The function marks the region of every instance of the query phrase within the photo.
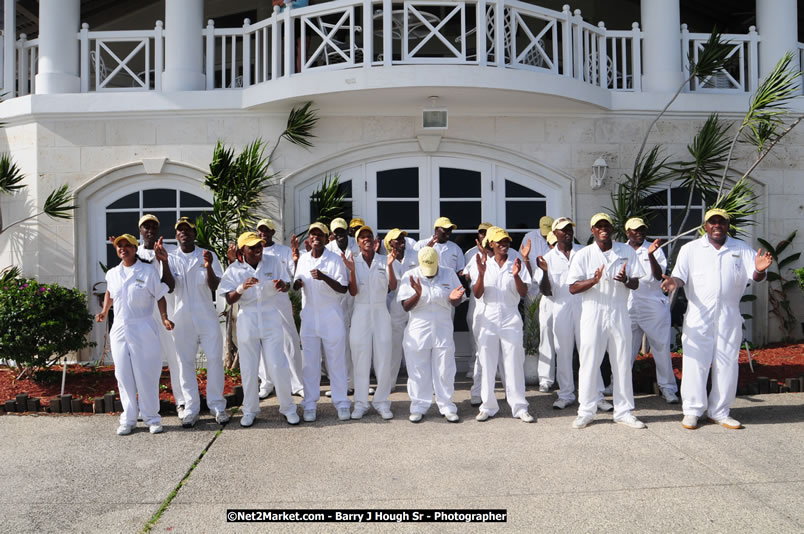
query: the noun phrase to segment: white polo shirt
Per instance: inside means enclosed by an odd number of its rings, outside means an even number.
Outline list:
[[[637,260],[643,271],[643,275],[640,278],[639,286],[636,290],[632,291],[630,297],[631,301],[644,301],[653,300],[660,301],[664,303],[668,302],[667,296],[661,291],[661,280],[657,280],[653,275],[651,267],[650,258],[648,252],[650,245],[646,239],[639,248],[635,249]],[[654,257],[661,268],[662,272],[666,271],[667,265],[667,261],[663,251],[660,247],[654,253]]]
[[[324,249],[320,257],[314,258],[311,251],[300,256],[294,280],[300,280],[304,283],[301,289],[303,298],[303,306],[301,311],[302,327],[302,335],[319,336],[328,329],[336,327],[342,328],[345,320],[341,304],[343,294],[335,291],[324,280],[314,280],[310,272],[316,268],[343,286],[347,286],[349,280],[346,268],[340,255]],[[338,326],[327,319],[332,315],[339,318],[341,324]]]
[[[605,252],[594,242],[575,253],[570,263],[567,283],[568,287],[575,282],[589,279],[593,277],[596,270],[603,266],[603,275],[600,281],[589,289],[580,294],[584,305],[588,303],[600,305],[602,309],[613,309],[626,312],[629,295],[633,291],[620,282],[613,279],[626,264],[626,274],[629,278],[640,277],[644,274],[637,260],[635,252],[629,245],[613,242],[612,248]]]
[[[370,266],[366,262],[362,253],[354,255],[355,269],[355,277],[358,291],[354,298],[354,302],[355,306],[387,306],[386,300],[388,292],[389,280],[389,276],[387,264],[387,256],[375,253]]]
[[[410,277],[421,280],[422,292],[418,302],[409,312],[409,318],[403,343],[406,348],[417,351],[435,348],[454,348],[453,333],[452,306],[449,300],[449,295],[452,290],[461,286],[456,273],[450,269],[440,267],[433,278],[429,278],[421,274],[420,268],[418,267],[404,273],[396,299],[401,303],[415,294],[410,282]]]
[[[462,271],[465,266],[464,254],[459,246],[454,241],[448,241],[444,243],[435,242],[432,247],[438,253],[439,261],[439,266],[451,270],[456,273]],[[417,252],[428,244],[432,238],[432,236],[416,242],[415,248]]]
[[[572,243],[572,247],[569,258],[555,246],[543,256],[547,264],[548,269],[547,274],[550,282],[552,295],[548,297],[546,295],[542,298],[548,298],[557,306],[562,306],[566,304],[580,304],[580,295],[570,295],[568,279],[570,265],[577,252],[584,248],[582,245]],[[534,284],[541,282],[545,272],[534,263]]]
[[[507,257],[503,264],[499,265],[493,255],[488,257],[486,263],[486,270],[484,276],[484,291],[482,296],[479,300],[483,302],[484,306],[483,314],[490,322],[500,322],[508,320],[512,314],[518,315],[518,305],[521,297],[518,292],[512,271],[515,260],[520,259],[521,267],[519,274],[520,279],[528,286],[533,282],[520,254],[510,248]],[[479,278],[479,273],[476,263],[469,271],[471,279],[472,288]]]
[[[276,289],[273,280],[280,280],[289,283],[290,279],[284,267],[274,256],[263,256],[259,264],[254,268],[246,262],[234,262],[227,268],[222,277],[218,289],[218,294],[224,296],[235,289],[249,278],[253,277],[259,280],[258,284],[245,290],[238,302],[239,308],[238,321],[244,320],[243,327],[261,330],[270,327],[281,327],[281,320],[277,312],[277,300],[281,292]],[[241,328],[240,322],[237,328]]]
[[[169,290],[168,286],[160,281],[152,265],[137,261],[128,268],[122,263],[106,272],[107,289],[112,299],[115,318],[113,329],[121,328],[127,324],[153,319],[154,303],[167,294]]]
[[[179,247],[169,254],[169,263],[175,282],[175,310],[172,318],[176,324],[194,324],[198,328],[208,328],[210,323],[218,324],[217,315],[212,296],[212,292],[207,282],[207,271],[204,265],[203,255],[206,250],[196,246],[192,252],[184,254]],[[216,255],[212,252],[212,269],[216,276],[221,277],[223,273],[222,267]]]

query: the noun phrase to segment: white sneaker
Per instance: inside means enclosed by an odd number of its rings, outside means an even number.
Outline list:
[[[312,409],[314,410],[304,410],[303,415],[303,420],[306,422],[312,422],[316,421],[316,410]]]
[[[632,414],[629,413],[621,418],[614,421],[617,423],[624,425],[634,429],[645,429],[646,425],[638,419]]]
[[[117,429],[116,434],[120,436],[128,435],[132,433],[133,428],[132,426],[124,425],[120,425]]]
[[[332,394],[331,390],[327,390],[329,391],[326,391],[324,395],[327,397],[331,397],[332,395]]]
[[[594,416],[590,415],[578,415],[572,424],[572,428],[577,429],[581,429],[585,428],[594,420]]]
[[[249,427],[253,425],[256,417],[256,414],[245,414],[240,418],[240,423],[241,427]]]
[[[391,420],[394,416],[394,415],[391,411],[386,409],[387,410],[378,410],[378,412],[382,419],[387,420]]]
[[[536,420],[535,419],[532,415],[527,412],[522,412],[519,416],[518,418],[522,421],[526,423],[532,423]]]
[[[177,405],[176,407],[177,415],[180,420],[183,420],[186,414],[185,413],[185,409],[184,405]]]
[[[259,398],[260,400],[264,400],[266,399],[273,393],[274,389],[273,387],[269,387],[271,388],[260,389],[259,392]]]
[[[571,401],[564,399],[558,398],[552,405],[554,409],[563,409],[573,404],[573,401]]]
[[[611,396],[613,393],[613,384],[610,383],[609,385],[605,387],[602,393],[606,396]]]
[[[182,420],[182,428],[193,428],[199,420],[200,416],[199,414],[187,414]]]
[[[716,420],[712,418],[709,418],[709,421],[729,429],[741,429],[742,427],[741,423],[735,419],[731,417],[727,416],[727,417]]]
[[[551,386],[543,383],[541,384],[540,384],[538,389],[540,393],[541,392],[549,392]]]
[[[300,421],[298,414],[294,411],[289,414],[285,415],[286,420],[289,425],[298,425]]]
[[[230,416],[225,412],[227,411],[223,410],[218,412],[215,415],[215,419],[218,424],[223,425],[229,422],[230,418]]]
[[[661,394],[665,401],[669,404],[679,404],[679,397],[674,392],[669,390],[664,389],[661,390]]]
[[[414,423],[418,423],[422,420],[423,416],[422,414],[418,413],[411,413],[409,416],[409,421]]]
[[[351,415],[351,419],[357,420],[362,419],[366,412],[366,410],[362,408],[356,408],[352,411]]]
[[[698,424],[698,417],[694,415],[685,415],[683,418],[681,423],[684,428],[692,430],[697,428]]]
[[[153,425],[149,425],[149,432],[152,434],[158,434],[163,432],[164,430],[161,424],[151,424]]]
[[[448,422],[452,423],[456,423],[460,421],[460,418],[457,413],[451,412],[446,413],[448,414],[444,414],[444,416]]]
[[[294,396],[297,396],[301,398],[304,398],[304,390],[302,389],[299,390],[293,393]]]
[[[350,408],[340,408],[337,410],[338,418],[339,420],[344,421],[349,420],[351,416],[349,409]]]
[[[489,412],[488,412],[484,410],[480,410],[478,414],[476,415],[475,419],[480,422],[488,420],[490,416]]]
[[[368,392],[369,395],[373,395],[375,392],[375,388],[371,387],[369,387]]]
[[[470,401],[471,406],[478,406],[483,403],[482,402],[482,398],[479,396],[471,396]]]
[[[614,407],[613,406],[612,404],[607,401],[603,399],[602,399],[597,403],[597,407],[600,411],[607,412],[612,411]]]

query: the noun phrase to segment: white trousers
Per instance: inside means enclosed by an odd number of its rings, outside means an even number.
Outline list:
[[[374,408],[378,410],[391,408],[388,398],[395,382],[396,376],[391,377],[390,366],[391,319],[384,302],[376,306],[355,304],[351,324],[355,325],[350,331],[349,339],[354,376],[354,392],[355,409],[367,410],[369,406],[368,400],[371,368],[373,362],[377,386],[372,401]]]
[[[628,313],[631,319],[632,339],[632,367],[641,347],[643,333],[647,336],[655,364],[656,369],[657,383],[661,389],[676,393],[678,389],[672,366],[670,347],[671,316],[668,304],[656,299],[650,299],[640,300],[634,299]]]
[[[515,310],[516,316],[509,320],[505,326],[496,326],[492,328],[482,327],[478,338],[479,352],[479,359],[482,367],[481,410],[486,411],[492,416],[498,412],[499,408],[494,389],[496,380],[496,372],[502,351],[502,361],[506,379],[505,384],[506,400],[511,408],[512,414],[515,418],[528,410],[528,404],[525,398],[524,363],[525,357],[523,343],[522,321]]]
[[[315,410],[320,394],[322,344],[324,354],[326,358],[327,370],[331,388],[333,403],[337,409],[350,408],[351,402],[347,395],[347,371],[345,358],[346,334],[344,329],[334,326],[325,332],[326,336],[302,336],[303,362],[302,379],[305,396],[302,402],[303,410]]]
[[[472,354],[469,363],[470,371],[472,379],[472,384],[470,392],[471,397],[481,397],[483,369],[479,354],[478,338],[479,334],[479,327],[474,307],[476,300],[472,298],[469,305],[470,312],[467,315],[467,321],[471,335]],[[505,389],[505,372],[502,359],[500,359],[497,370],[497,375]],[[471,320],[468,318],[472,316]]]
[[[391,381],[391,391],[395,388],[404,355],[403,342],[405,329],[408,321],[408,314],[404,312],[404,315],[399,315],[391,314],[391,346],[390,361],[388,369],[388,374]]]
[[[223,350],[222,335],[220,326],[217,322],[211,323],[203,328],[197,328],[191,320],[177,322],[172,334],[174,338],[180,373],[181,387],[185,408],[185,414],[196,415],[200,413],[200,399],[196,371],[196,358],[198,351],[199,343],[205,354],[207,361],[207,376],[206,389],[207,405],[211,413],[216,414],[226,409],[226,402],[223,396],[224,384]]]
[[[558,398],[571,402],[575,400],[575,388],[573,372],[573,352],[576,345],[580,347],[580,326],[579,309],[571,304],[555,304],[553,311],[553,334],[556,357],[556,375],[559,386]],[[603,388],[601,374],[600,379],[599,389]]]
[[[275,380],[275,392],[280,404],[279,410],[281,414],[286,415],[296,412],[296,407],[293,401],[290,386],[290,373],[287,359],[283,350],[283,343],[284,333],[279,321],[267,327],[257,328],[254,321],[248,321],[241,310],[238,319],[238,327],[237,331],[239,359],[244,396],[242,410],[244,415],[251,414],[258,415],[260,410],[258,375],[260,360],[264,360],[268,372]]]
[[[172,333],[164,328],[158,308],[155,303],[153,317],[156,324],[159,345],[161,353],[161,357],[167,361],[169,370],[172,392],[177,406],[184,405],[185,403],[181,381],[181,370],[179,366],[179,361],[174,340]],[[166,299],[169,307],[171,302],[171,297],[167,295]],[[168,310],[170,315],[172,316],[172,310]]]
[[[452,399],[454,391],[455,366],[454,347],[442,347],[420,350],[412,350],[405,346],[405,357],[408,375],[408,393],[411,399],[410,414],[423,414],[427,412],[432,403],[434,391],[439,411],[442,415],[449,413],[457,413],[457,408]]]
[[[682,361],[683,371],[681,386],[682,408],[684,415],[702,416],[706,411],[712,419],[719,420],[729,416],[730,408],[736,397],[739,367],[738,361],[740,344],[742,337],[741,322],[737,321],[724,325],[725,321],[721,321],[713,340],[690,328],[685,324],[682,337],[683,355]],[[712,386],[707,399],[707,379],[711,366]]]
[[[159,383],[162,367],[162,355],[156,349],[159,345],[157,327],[149,317],[145,320],[134,321],[124,325],[115,322],[110,333],[110,345],[115,366],[115,374],[123,410],[119,420],[121,425],[136,426],[139,413],[146,425],[161,424],[159,412]]]
[[[539,305],[539,321],[540,329],[539,352],[538,364],[537,368],[540,385],[544,385],[548,387],[552,386],[555,381],[556,369],[556,360],[554,342],[554,323],[553,310],[554,304],[552,300],[542,295]]]
[[[580,327],[580,347],[579,351],[580,361],[578,398],[579,402],[578,415],[594,415],[597,410],[597,402],[603,398],[601,390],[602,382],[600,368],[605,352],[608,350],[612,371],[614,410],[614,419],[618,420],[628,415],[634,408],[634,403],[630,354],[631,346],[631,335],[630,320],[625,310],[614,310],[608,307],[603,308],[599,304],[588,307],[595,309],[581,310]]]
[[[278,312],[281,318],[284,335],[284,352],[288,360],[290,373],[291,389],[292,393],[298,393],[303,389],[301,375],[302,377],[302,355],[300,343],[300,339],[293,316],[292,304],[286,293],[278,296],[277,303]],[[261,389],[269,390],[273,388],[274,384],[262,359],[259,369],[259,377],[261,384]]]

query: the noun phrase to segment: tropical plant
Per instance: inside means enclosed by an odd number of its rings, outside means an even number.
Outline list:
[[[784,276],[787,270],[792,270],[789,266],[801,257],[801,253],[797,252],[782,258],[782,254],[790,246],[798,231],[793,231],[787,238],[779,242],[775,247],[769,242],[763,239],[758,239],[764,248],[771,253],[774,261],[767,274],[770,311],[772,315],[776,317],[780,324],[784,335],[784,341],[792,341],[798,325],[798,320],[792,309],[789,292],[801,283],[796,278],[788,279]]]
[[[804,267],[797,269],[794,272],[798,280],[800,290],[801,289],[803,293],[804,291]]]
[[[310,197],[311,207],[311,220],[322,223],[329,227],[333,219],[344,216],[344,207],[343,200],[345,195],[342,191],[340,186],[339,175],[334,175],[325,177],[320,186],[313,191]]]
[[[216,145],[204,184],[213,192],[213,209],[196,220],[198,246],[214,251],[225,268],[229,263],[227,253],[229,245],[243,232],[254,228],[255,223],[266,210],[264,191],[277,178],[278,173],[270,171],[276,150],[283,139],[299,146],[311,147],[312,132],[318,120],[317,112],[311,107],[312,103],[308,102],[298,107],[294,107],[289,114],[285,129],[281,132],[267,156],[265,155],[266,145],[260,138],[250,143],[239,153],[219,140]],[[227,305],[226,316],[226,339],[225,364],[228,369],[238,364],[235,330],[235,320],[231,307]]]
[[[540,339],[539,312],[539,305],[540,299],[544,297],[541,296],[533,300],[526,299],[525,304],[523,317],[524,321],[523,332],[523,344],[526,355],[538,355],[539,351]]]

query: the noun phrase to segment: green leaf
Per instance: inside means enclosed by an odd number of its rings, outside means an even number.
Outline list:
[[[777,255],[781,255],[784,250],[791,244],[797,233],[797,231],[793,231],[788,237],[780,242],[777,246],[776,251]]]
[[[310,139],[316,136],[312,132],[318,121],[317,110],[311,109],[312,102],[307,102],[298,108],[294,107],[289,114],[285,130],[281,136],[296,145],[307,147],[313,146]]]
[[[784,282],[781,287],[784,292],[788,291],[798,286],[799,282],[798,280],[791,280]]]
[[[772,271],[768,271],[767,274],[767,280],[770,282],[777,281],[781,279],[780,275],[777,273]]]
[[[43,212],[52,218],[71,219],[76,206],[71,203],[74,201],[73,195],[66,184],[49,193],[43,208]]]
[[[688,55],[691,74],[702,82],[714,74],[723,69],[734,46],[730,41],[722,41],[722,35],[718,32],[716,27],[714,27],[707,41],[699,51],[697,63],[692,50]]]
[[[24,176],[12,159],[11,155],[4,153],[0,158],[0,193],[11,194],[25,187],[25,185],[21,183],[24,178]]]
[[[775,261],[776,257],[776,249],[767,241],[761,238],[757,238],[757,240],[764,248],[767,252],[770,252],[774,259]]]
[[[792,255],[782,260],[778,263],[778,268],[780,271],[785,267],[790,264],[796,261],[801,257],[801,253],[800,252]]]

